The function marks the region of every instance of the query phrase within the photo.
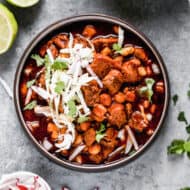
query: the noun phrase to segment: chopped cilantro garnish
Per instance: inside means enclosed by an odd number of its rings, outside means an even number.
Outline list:
[[[34,79],[29,81],[28,81],[26,85],[27,85],[27,88],[29,88],[34,84],[36,80]]]
[[[155,82],[155,80],[151,78],[146,78],[145,80],[146,86],[140,88],[139,90],[139,94],[142,96],[147,97],[150,102],[152,102],[151,97],[152,99],[153,93],[153,89],[152,89]]]
[[[96,142],[97,140],[98,144],[105,135],[106,126],[105,125],[101,123],[100,128],[97,132],[96,130]]]
[[[177,139],[179,140],[173,140],[170,145],[169,145],[167,149],[169,155],[170,154],[176,154],[180,155],[184,153],[185,149],[184,151],[184,142],[186,141],[179,139],[181,140]]]
[[[32,110],[37,104],[37,102],[38,101],[34,100],[28,104],[24,107],[24,110]]]
[[[179,140],[173,140],[172,142],[168,147],[168,153],[170,154],[174,154],[181,155],[185,153],[187,153],[189,157],[190,151],[190,142],[189,140],[185,141],[186,140],[177,139]]]
[[[63,70],[68,68],[68,66],[66,62],[58,61],[60,60],[55,60],[52,66],[51,67],[52,69],[57,70]]]
[[[79,117],[77,121],[78,123],[82,123],[88,121],[89,119],[89,117],[84,116],[80,116],[82,117]]]
[[[183,148],[184,146],[184,151],[190,153],[190,141],[188,141],[184,142]]]
[[[186,132],[190,134],[190,125],[189,125],[187,126],[186,127]]]
[[[69,114],[67,114],[73,118],[75,117],[77,110],[77,108],[74,100],[69,100],[68,102]]]
[[[186,125],[188,125],[187,119],[186,119],[184,111],[180,112],[178,115],[178,119],[177,117],[178,121],[183,122],[185,122]]]
[[[122,49],[122,48],[118,43],[114,43],[112,47],[113,49],[116,53],[120,53]]]
[[[57,94],[62,94],[63,91],[65,87],[65,83],[62,81],[60,81],[56,83],[56,86],[54,90]]]
[[[172,101],[173,99],[173,103],[175,106],[178,100],[178,95],[176,93],[174,96],[173,94]]]
[[[43,64],[44,66],[45,60],[43,58],[36,54],[32,54],[34,55],[31,55],[31,58],[35,60],[38,67],[42,66]]]
[[[146,86],[147,84],[148,89],[152,89],[153,86],[155,82],[155,80],[151,78],[146,78],[145,80]]]
[[[187,95],[190,99],[190,90],[187,91]]]

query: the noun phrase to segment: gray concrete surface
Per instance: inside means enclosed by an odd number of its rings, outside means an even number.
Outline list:
[[[17,65],[23,51],[33,37],[48,25],[58,20],[66,17],[83,13],[102,13],[119,17],[128,20],[146,34],[154,43],[164,58],[169,74],[172,94],[177,93],[181,96],[177,106],[170,105],[168,114],[164,125],[159,136],[150,148],[143,155],[133,162],[123,167],[102,173],[84,173],[72,171],[54,164],[46,158],[41,155],[30,141],[21,128],[15,112],[13,101],[8,98],[4,91],[0,86],[0,175],[19,170],[28,170],[39,174],[45,178],[51,185],[53,189],[60,190],[62,185],[66,184],[73,190],[90,190],[95,186],[99,186],[101,190],[177,190],[184,186],[190,185],[190,161],[186,156],[177,158],[168,156],[165,149],[173,138],[186,138],[185,126],[177,121],[177,115],[179,111],[183,110],[190,116],[190,99],[189,101],[186,94],[190,80],[190,58],[189,54],[190,50],[190,5],[188,0],[158,0],[154,1],[150,0],[53,0],[41,0],[41,3],[34,7],[29,9],[20,9],[8,6],[14,12],[19,24],[19,33],[15,43],[9,52],[4,55],[0,56],[0,74],[12,88],[14,80],[14,76]],[[187,118],[190,122],[190,117]]]

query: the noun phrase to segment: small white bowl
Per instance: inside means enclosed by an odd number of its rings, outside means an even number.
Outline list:
[[[18,178],[20,181],[18,182],[24,185],[30,185],[30,183],[34,182],[35,178],[37,178],[38,182],[41,186],[38,190],[51,190],[50,186],[48,184],[43,178],[38,175],[34,173],[23,171],[19,171],[12,173],[3,175],[0,180],[0,190],[10,190],[10,187],[14,187],[11,190],[15,188],[16,190],[16,186],[15,186],[18,181]],[[28,184],[25,184],[26,183]]]

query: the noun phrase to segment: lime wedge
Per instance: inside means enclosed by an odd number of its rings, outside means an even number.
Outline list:
[[[5,53],[11,46],[16,36],[18,30],[18,26],[16,20],[14,16],[7,7],[0,3],[0,54]]]
[[[38,3],[40,1],[38,0],[7,0],[7,2],[13,5],[18,7],[25,8],[30,7]]]

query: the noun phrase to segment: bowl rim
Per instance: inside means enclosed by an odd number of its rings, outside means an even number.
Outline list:
[[[51,160],[60,165],[74,170],[90,172],[95,172],[106,171],[107,169],[111,169],[130,162],[138,157],[149,147],[158,135],[158,133],[163,125],[164,120],[167,113],[169,102],[170,93],[169,88],[169,84],[168,73],[164,62],[161,56],[158,51],[150,40],[140,31],[130,23],[115,17],[110,16],[102,14],[92,14],[88,15],[82,15],[69,17],[58,21],[50,25],[44,29],[38,34],[36,36],[29,44],[24,51],[19,61],[15,75],[14,86],[14,101],[17,115],[24,130],[28,135],[32,141],[41,152],[47,157]],[[62,160],[47,151],[34,137],[26,125],[23,116],[20,105],[19,92],[19,87],[21,75],[23,68],[25,64],[26,60],[31,52],[41,40],[45,38],[48,34],[61,28],[67,25],[70,25],[76,22],[83,22],[86,21],[93,21],[106,22],[112,24],[120,25],[120,26],[136,35],[147,46],[156,59],[160,67],[161,71],[163,75],[165,87],[165,98],[164,105],[161,117],[154,133],[142,147],[137,151],[133,155],[116,160],[112,162],[97,165],[89,164],[82,164],[82,165],[71,162],[67,160]]]

